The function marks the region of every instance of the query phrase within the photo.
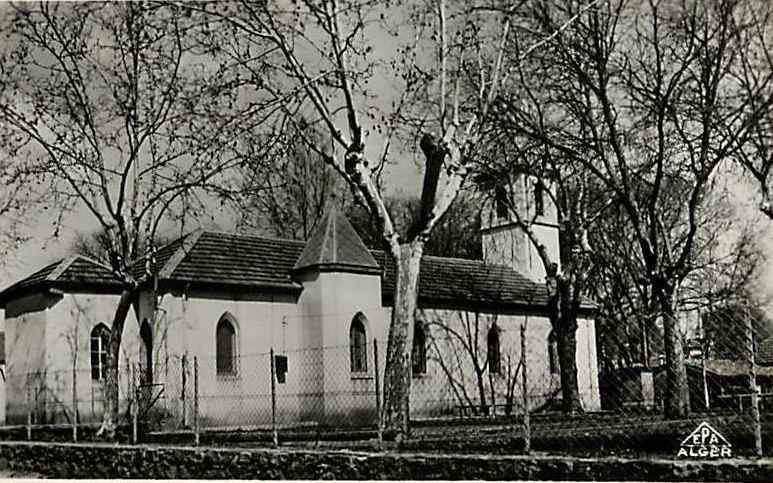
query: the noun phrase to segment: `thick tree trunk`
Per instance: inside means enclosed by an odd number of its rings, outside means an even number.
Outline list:
[[[411,377],[411,355],[415,313],[417,308],[419,271],[424,245],[422,241],[418,240],[400,246],[400,258],[396,262],[397,278],[394,297],[394,305],[390,325],[384,377],[384,402],[382,418],[385,438],[401,441],[408,436],[409,426],[409,400]]]
[[[97,435],[109,440],[114,440],[117,426],[119,406],[119,389],[118,366],[123,329],[134,298],[134,290],[129,287],[124,287],[114,317],[111,328],[105,372],[103,404],[103,421]]]
[[[577,375],[576,354],[577,309],[579,305],[575,299],[577,292],[569,280],[564,279],[557,272],[557,267],[552,266],[546,276],[550,301],[550,321],[556,337],[558,351],[562,398],[562,410],[572,415],[583,411],[580,395]]]
[[[668,418],[676,419],[686,417],[689,413],[689,389],[685,364],[684,354],[681,337],[678,328],[678,322],[673,310],[672,297],[662,292],[659,296],[663,316],[664,338],[664,344],[666,360],[666,382],[663,396],[664,408],[664,415]]]
[[[577,323],[575,314],[565,314],[562,319],[558,324],[556,334],[559,360],[562,397],[562,409],[565,413],[574,414],[583,411],[579,390],[576,361],[576,348],[577,344],[576,337]]]
[[[482,371],[476,371],[479,395],[479,406],[481,415],[487,415],[487,402],[485,392],[485,384]]]

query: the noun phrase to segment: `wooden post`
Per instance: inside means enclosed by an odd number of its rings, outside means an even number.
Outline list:
[[[138,439],[138,405],[139,399],[133,364],[129,364],[129,376],[130,384],[129,382],[131,412],[132,420],[132,443],[137,445]],[[140,374],[138,370],[136,374]]]
[[[29,373],[26,376],[26,397],[27,419],[27,440],[32,440],[32,404],[31,389],[32,391],[31,383],[31,379]]]
[[[531,447],[530,422],[528,394],[527,368],[526,345],[526,327],[523,323],[520,328],[521,344],[521,379],[522,387],[523,409],[523,421],[524,443],[524,452],[529,455]]]
[[[182,424],[183,428],[187,427],[187,415],[186,398],[187,366],[187,362],[186,358],[187,356],[184,352],[181,359],[181,395],[182,417]]]
[[[381,409],[380,381],[378,347],[377,340],[374,338],[373,348],[374,348],[375,393],[376,405],[377,425],[378,443],[380,449],[383,443],[383,429]]]
[[[272,434],[272,438],[274,446],[278,446],[278,433],[276,419],[276,382],[275,365],[274,350],[272,346],[270,350],[270,362],[271,384],[271,414]]]
[[[199,445],[200,441],[199,418],[199,368],[197,356],[194,356],[194,431],[195,445]]]
[[[74,362],[72,370],[72,403],[73,407],[72,416],[72,434],[73,442],[77,442],[78,438],[78,417],[79,413],[78,408],[77,385],[77,368],[75,362]]]
[[[756,366],[754,350],[754,339],[753,326],[750,314],[748,308],[744,308],[744,315],[746,324],[747,340],[747,351],[749,355],[750,366],[749,373],[749,382],[751,394],[751,409],[752,415],[755,446],[755,452],[757,457],[762,457],[762,447],[761,426],[759,408],[759,395],[756,380]]]

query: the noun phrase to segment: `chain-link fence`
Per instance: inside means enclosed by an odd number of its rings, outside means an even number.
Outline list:
[[[620,358],[617,364],[598,364],[596,357],[581,357],[590,333],[582,323],[574,335],[577,357],[570,359],[570,371],[564,370],[560,339],[545,318],[524,316],[513,320],[469,318],[453,325],[429,320],[418,322],[413,341],[410,400],[410,432],[406,447],[517,452],[539,450],[598,455],[629,454],[700,457],[704,450],[751,456],[770,453],[773,418],[773,340],[765,322],[747,310],[729,308],[699,314],[692,326],[680,320],[676,362],[665,357],[665,344],[649,341],[648,359],[632,362]],[[123,363],[119,376],[119,422],[134,440],[170,441],[178,434],[199,441],[263,441],[270,444],[346,439],[350,445],[379,442],[386,340],[360,340],[356,344],[292,350],[280,349],[226,358],[215,354],[169,356],[149,369]],[[79,438],[78,433],[99,426],[104,408],[104,375],[92,371],[41,371],[7,379],[7,423],[34,440],[58,429],[61,438]],[[564,390],[567,373],[576,375],[575,390]],[[566,398],[576,398],[577,405],[566,405]]]

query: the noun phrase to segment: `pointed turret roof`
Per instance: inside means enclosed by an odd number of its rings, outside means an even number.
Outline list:
[[[306,244],[294,267],[296,271],[314,267],[315,268],[328,271],[333,270],[372,273],[379,273],[381,268],[345,216],[331,207],[326,213]]]

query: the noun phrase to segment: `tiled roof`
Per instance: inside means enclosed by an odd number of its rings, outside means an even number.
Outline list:
[[[436,302],[465,304],[471,302],[499,305],[531,305],[544,306],[547,302],[546,286],[532,282],[509,267],[488,264],[481,260],[474,260],[428,256],[424,256],[421,263],[419,283],[419,303]],[[375,253],[380,264],[386,267],[385,274],[382,284],[382,292],[387,300],[391,302],[393,296],[396,279],[394,262],[382,252]]]
[[[103,289],[112,289],[120,286],[119,282],[115,279],[109,267],[83,256],[78,255],[60,260],[47,266],[0,292],[0,307],[4,307],[8,300],[22,296],[31,291],[52,288],[66,289],[75,286],[85,286]]]
[[[379,272],[381,269],[356,232],[346,217],[333,208],[326,212],[321,222],[307,242],[294,267],[295,271],[313,267],[321,269],[334,269],[352,271]]]
[[[383,251],[373,250],[361,254],[359,246],[352,247],[345,232],[337,241],[346,240],[335,248],[322,243],[275,239],[251,235],[206,231],[196,231],[157,250],[153,271],[157,274],[159,285],[171,288],[180,285],[241,288],[246,290],[267,289],[299,292],[303,287],[293,276],[302,259],[327,263],[342,259],[333,257],[345,256],[347,260],[382,274],[382,300],[387,305],[392,305],[396,276],[394,263]],[[508,267],[490,265],[480,260],[426,256],[422,259],[419,283],[419,306],[480,307],[544,307],[547,301],[544,284],[535,283]],[[0,304],[16,296],[24,289],[62,283],[114,286],[117,282],[106,267],[83,257],[74,257],[48,266],[0,293]],[[136,262],[134,272],[138,278],[144,273],[146,265],[143,257]],[[584,309],[593,308],[593,304],[583,304]],[[370,265],[369,257],[375,265]]]
[[[707,372],[720,376],[727,377],[744,377],[748,376],[751,366],[748,361],[722,359],[707,359],[705,362],[705,368]],[[773,377],[773,367],[763,367],[757,364],[755,371],[757,376]],[[701,362],[687,361],[686,366],[701,369]]]
[[[161,280],[237,285],[301,289],[300,285],[291,278],[291,271],[304,246],[304,241],[281,240],[248,235],[213,232],[200,232],[197,237],[192,237],[187,244],[181,244],[175,254],[169,259],[160,276]]]

